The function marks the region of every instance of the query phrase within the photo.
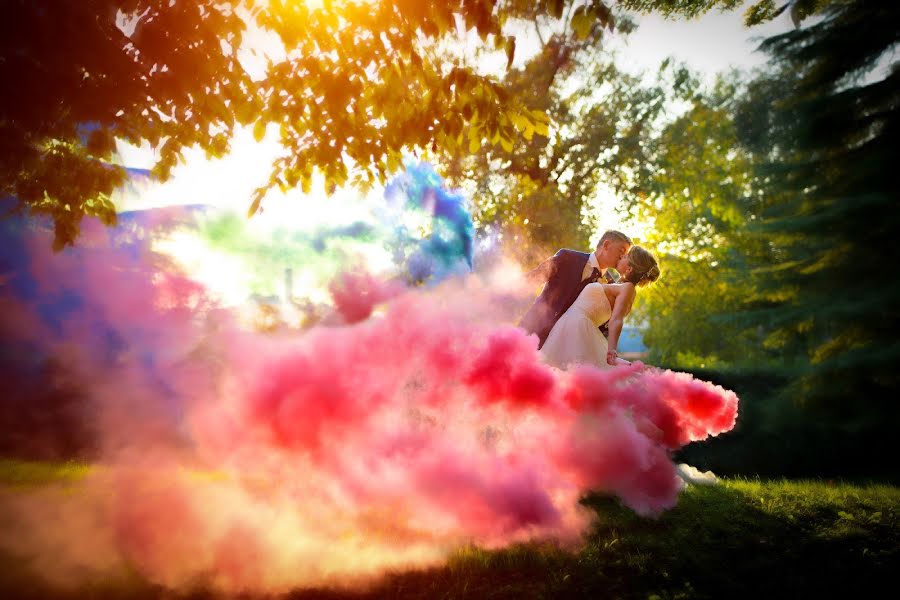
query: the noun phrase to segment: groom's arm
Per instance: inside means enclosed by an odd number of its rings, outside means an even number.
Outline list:
[[[525,278],[530,284],[546,283],[555,272],[558,267],[559,262],[562,258],[564,250],[559,250],[555,255],[544,260],[539,266],[525,274]]]

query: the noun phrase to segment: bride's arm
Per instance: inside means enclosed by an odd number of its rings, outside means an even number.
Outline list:
[[[617,357],[617,346],[622,330],[624,323],[624,319],[630,311],[632,305],[635,297],[635,289],[633,285],[624,285],[616,296],[611,317],[609,321],[609,329],[607,363],[612,366],[621,363]]]

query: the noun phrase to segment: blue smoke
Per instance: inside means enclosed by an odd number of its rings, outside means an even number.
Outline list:
[[[398,175],[388,183],[385,189],[385,197],[390,207],[403,212],[417,212],[431,219],[431,231],[424,237],[416,235],[401,224],[396,225],[395,259],[400,267],[407,271],[412,281],[418,283],[427,282],[434,283],[454,274],[469,272],[473,269],[473,251],[474,227],[465,197],[458,192],[448,190],[443,180],[427,162],[406,161],[405,172]]]

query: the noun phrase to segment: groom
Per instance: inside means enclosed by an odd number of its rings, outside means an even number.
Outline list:
[[[584,287],[589,283],[603,279],[607,282],[615,282],[608,272],[627,253],[633,243],[625,233],[608,229],[602,236],[594,252],[590,254],[561,248],[553,257],[546,260],[537,268],[528,274],[528,279],[538,279],[546,282],[540,295],[518,324],[529,333],[536,333],[539,338],[538,349],[542,347],[549,333],[560,317],[574,302]],[[607,336],[604,325],[601,330]]]

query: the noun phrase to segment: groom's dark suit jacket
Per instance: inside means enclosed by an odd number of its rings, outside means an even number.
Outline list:
[[[582,273],[591,254],[562,248],[552,257],[543,263],[539,269],[546,272],[546,283],[541,294],[520,321],[519,326],[530,333],[536,333],[539,338],[539,348],[543,346],[549,333],[560,317],[574,302],[582,289]]]

